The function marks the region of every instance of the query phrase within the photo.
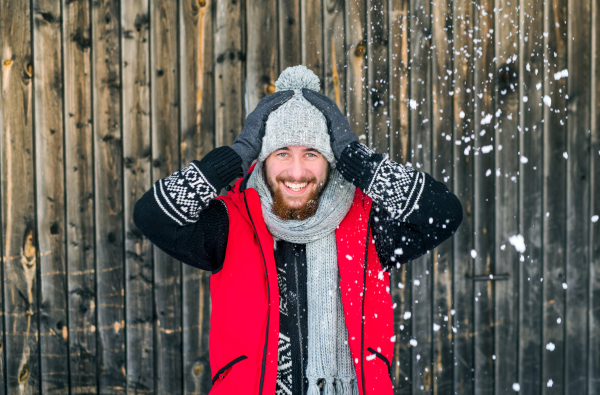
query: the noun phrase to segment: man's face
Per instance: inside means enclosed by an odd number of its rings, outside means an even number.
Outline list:
[[[273,197],[272,212],[282,219],[287,220],[293,219],[298,220],[304,220],[314,215],[317,211],[319,197],[327,182],[329,171],[329,163],[317,150],[303,146],[289,146],[273,152],[264,162],[264,169],[265,179]]]

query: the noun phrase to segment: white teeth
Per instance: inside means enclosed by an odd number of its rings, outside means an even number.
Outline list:
[[[286,186],[294,191],[299,191],[305,188],[307,184],[306,182],[304,183],[294,183],[285,181],[284,183]]]

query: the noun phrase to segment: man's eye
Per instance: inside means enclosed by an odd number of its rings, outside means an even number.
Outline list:
[[[316,157],[316,155],[312,153],[307,153],[307,156],[313,158],[311,157]]]
[[[288,154],[284,152],[281,153],[277,154],[277,156],[284,157]]]

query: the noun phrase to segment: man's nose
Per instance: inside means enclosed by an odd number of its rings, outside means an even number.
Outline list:
[[[297,180],[303,178],[306,174],[306,170],[303,163],[302,162],[301,158],[294,158],[288,170],[288,175],[292,178]]]

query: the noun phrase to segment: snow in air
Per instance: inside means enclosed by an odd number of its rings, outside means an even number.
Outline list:
[[[521,253],[525,252],[526,247],[524,241],[524,239],[522,235],[518,234],[519,235],[514,235],[510,237],[509,236],[509,240],[510,244],[514,246],[517,251]]]

